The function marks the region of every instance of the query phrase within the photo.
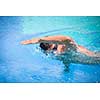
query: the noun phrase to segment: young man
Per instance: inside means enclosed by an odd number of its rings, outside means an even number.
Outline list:
[[[56,55],[58,55],[60,59],[61,60],[62,60],[64,64],[66,64],[67,67],[68,63],[74,63],[89,64],[100,64],[100,53],[96,53],[89,50],[84,47],[77,44],[72,38],[67,36],[58,35],[56,36],[50,36],[38,38],[33,39],[29,40],[22,41],[21,44],[27,45],[25,44],[31,44],[40,43],[41,50],[42,48],[45,51],[55,51]]]

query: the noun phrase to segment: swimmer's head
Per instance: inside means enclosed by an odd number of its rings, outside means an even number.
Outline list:
[[[41,49],[45,50],[49,50],[51,46],[49,43],[40,43],[40,45]]]

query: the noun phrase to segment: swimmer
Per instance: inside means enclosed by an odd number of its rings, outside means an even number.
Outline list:
[[[87,64],[100,64],[100,53],[97,53],[93,52],[82,46],[77,44],[72,38],[68,36],[58,35],[56,36],[49,36],[38,38],[36,38],[29,40],[22,41],[21,44],[25,45],[28,44],[33,44],[40,43],[40,48],[44,50],[45,51],[55,51],[56,56],[60,56],[57,58],[59,59],[67,66],[71,63]]]

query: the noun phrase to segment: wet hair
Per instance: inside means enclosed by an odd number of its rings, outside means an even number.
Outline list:
[[[40,47],[44,50],[48,50],[50,48],[50,44],[48,43],[40,43]]]

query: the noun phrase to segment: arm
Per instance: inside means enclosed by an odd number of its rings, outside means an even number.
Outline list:
[[[44,37],[40,39],[40,42],[47,42],[55,44],[53,43],[62,44],[73,46],[76,47],[78,46],[76,42],[70,37],[68,36],[58,35],[56,36],[52,36]]]
[[[74,42],[73,39],[67,36],[57,35],[59,36],[50,36],[39,38],[37,38],[29,40],[22,41],[21,44],[30,44],[34,43],[32,44],[42,42],[57,43],[61,44],[64,43],[62,44],[69,42],[67,43],[72,42]]]

